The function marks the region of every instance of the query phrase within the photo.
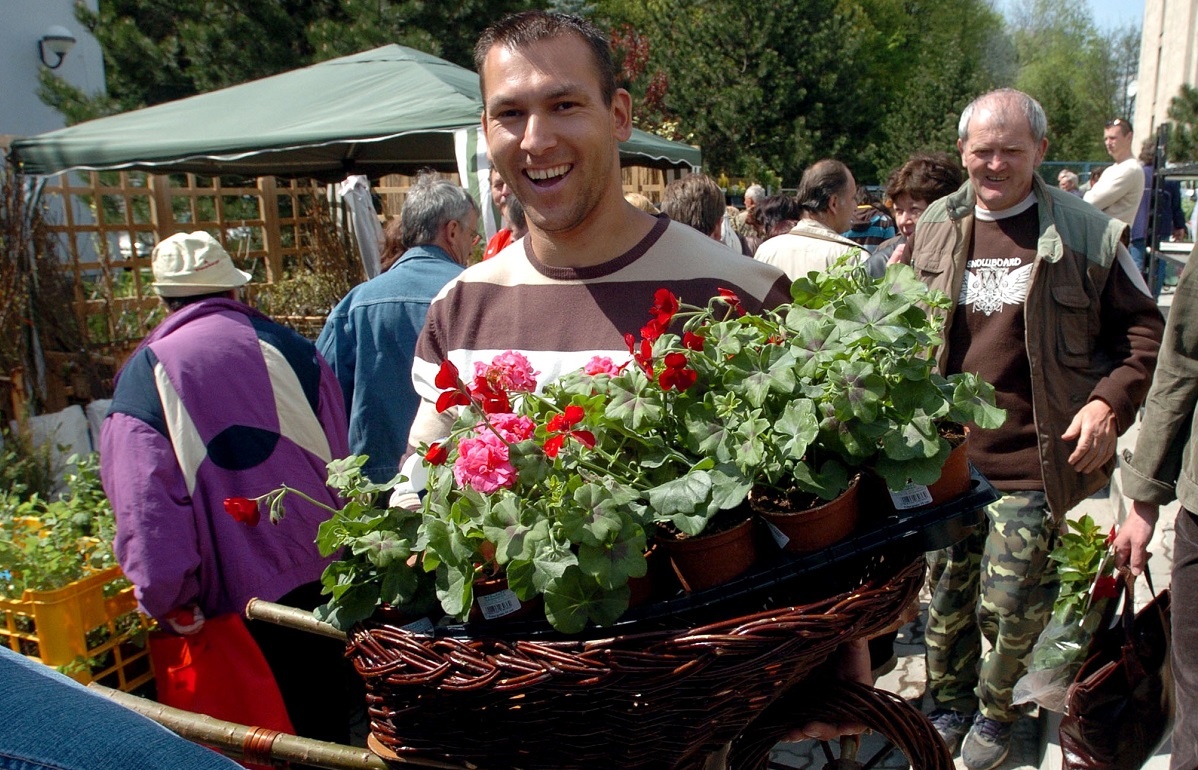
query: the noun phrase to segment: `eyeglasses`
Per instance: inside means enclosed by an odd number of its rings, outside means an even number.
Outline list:
[[[1122,128],[1126,128],[1131,129],[1130,124],[1126,121],[1120,118],[1116,118],[1105,123],[1105,127],[1108,128],[1117,126]]]

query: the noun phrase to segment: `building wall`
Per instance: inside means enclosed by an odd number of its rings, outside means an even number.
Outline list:
[[[54,73],[90,94],[104,91],[105,85],[102,53],[99,44],[74,17],[75,0],[1,0],[0,5],[0,90],[0,136],[28,136],[64,127],[64,119],[57,111],[42,103],[37,96],[39,70],[45,69],[39,58],[38,42],[51,25],[65,27],[78,41]],[[98,7],[98,0],[85,0],[87,6],[94,10]]]
[[[1133,125],[1137,137],[1154,137],[1157,126],[1168,122],[1167,112],[1170,102],[1179,92],[1182,84],[1198,85],[1198,0],[1146,0],[1134,120]]]

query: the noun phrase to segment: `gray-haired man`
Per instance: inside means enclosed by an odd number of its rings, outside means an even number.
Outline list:
[[[945,312],[944,343],[936,353],[942,373],[973,371],[995,386],[998,404],[1007,410],[1007,422],[997,430],[972,429],[970,459],[1003,494],[974,535],[932,557],[932,587],[927,634],[929,689],[937,706],[931,720],[951,747],[964,735],[960,756],[968,770],[990,770],[1008,754],[1011,726],[1020,712],[1012,703],[1012,689],[1051,610],[1054,583],[1048,557],[1066,512],[1110,481],[1117,436],[1130,426],[1150,384],[1163,329],[1162,319],[1123,243],[1128,228],[1067,192],[1045,184],[1035,173],[1047,150],[1047,121],[1038,102],[1017,90],[1005,89],[979,96],[961,115],[958,146],[970,180],[960,190],[930,205],[918,222],[910,249],[912,266],[926,284],[950,294],[954,305]],[[991,644],[983,656],[982,636]]]

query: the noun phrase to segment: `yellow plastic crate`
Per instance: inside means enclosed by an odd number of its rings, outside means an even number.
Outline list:
[[[112,567],[58,589],[47,591],[26,590],[19,600],[0,598],[0,642],[18,652],[55,667],[67,667],[64,672],[85,685],[94,681],[128,692],[153,680],[153,673],[145,641],[146,621],[138,612],[132,586],[127,585],[105,596],[106,588],[124,576],[119,567]]]

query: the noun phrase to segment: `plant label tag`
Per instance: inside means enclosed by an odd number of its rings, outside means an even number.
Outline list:
[[[772,537],[779,548],[784,548],[789,542],[789,537],[785,534],[772,523],[766,520],[766,524]]]
[[[509,589],[505,589],[493,594],[475,597],[485,619],[490,620],[498,618],[514,613],[521,608],[521,604],[514,592]]]
[[[906,510],[930,504],[933,500],[928,487],[912,483],[898,491],[888,490],[894,506],[898,510]]]
[[[401,630],[407,631],[414,634],[428,635],[430,636],[434,634],[434,626],[429,617],[424,617],[411,623],[401,626]]]

